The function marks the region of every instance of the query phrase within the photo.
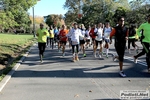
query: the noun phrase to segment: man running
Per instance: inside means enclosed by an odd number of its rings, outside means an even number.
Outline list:
[[[78,27],[77,23],[74,23],[74,28],[70,31],[72,32],[68,32],[70,33],[66,35],[69,36],[71,39],[72,50],[73,58],[73,62],[79,61],[78,55],[79,51],[79,46],[80,42],[79,37],[85,38],[84,37],[81,32],[81,31]],[[76,50],[75,52],[75,48],[76,46]]]
[[[143,34],[144,38],[142,39],[142,43],[144,50],[145,48],[146,54],[146,60],[148,68],[148,72],[150,72],[150,15],[148,15],[147,18],[147,22],[143,24],[142,23],[138,29],[137,28],[137,33],[140,37],[141,36],[140,31],[143,30]]]
[[[110,38],[111,40],[112,36],[115,36],[115,48],[118,55],[118,57],[117,57],[119,60],[119,64],[120,70],[119,74],[123,77],[126,77],[125,73],[123,71],[123,64],[124,56],[126,45],[126,41],[128,38],[128,27],[127,29],[124,25],[124,17],[119,17],[118,20],[118,26],[115,27],[110,34]],[[112,43],[112,40],[111,41]]]
[[[110,34],[112,30],[112,27],[111,29],[110,24],[108,20],[105,24],[104,31],[103,29],[104,34],[103,32],[104,36],[105,44],[104,46],[106,50],[106,57],[108,58],[109,47],[110,39]]]
[[[43,54],[45,50],[46,46],[47,38],[47,36],[49,36],[48,30],[45,29],[43,24],[41,22],[40,27],[37,31],[36,35],[38,39],[38,42],[39,54],[41,62],[42,64],[43,60]]]
[[[68,30],[67,30],[65,25],[62,25],[62,29],[59,34],[60,41],[60,45],[59,50],[62,45],[62,55],[64,58],[65,54],[65,47],[68,40],[69,39],[65,36],[68,34]]]
[[[97,55],[96,57],[96,51],[99,43],[100,46],[99,53],[99,55],[100,59],[102,55],[102,40],[103,32],[102,23],[100,23],[99,22],[97,31],[97,35],[95,39],[94,53],[94,56],[96,59]]]
[[[83,52],[83,57],[86,57],[85,48],[84,43],[85,45],[85,42],[84,37],[80,37],[79,36],[80,42],[80,48]],[[84,24],[81,24],[81,32],[83,36],[85,36],[85,28]]]

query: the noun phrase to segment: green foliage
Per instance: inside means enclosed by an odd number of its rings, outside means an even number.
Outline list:
[[[123,11],[118,13],[114,16],[119,16],[121,14],[126,14],[126,11],[129,10],[130,6],[129,8],[128,0],[81,0],[83,1],[82,4],[78,1],[80,0],[66,0],[66,2],[64,6],[66,8],[70,10],[65,14],[65,20],[67,24],[74,22],[82,23],[86,25],[88,25],[94,23],[96,24],[100,22],[104,23],[107,20],[109,20],[111,24],[115,25],[114,21],[114,18],[113,17],[115,13],[116,9],[121,11]],[[81,12],[83,16],[82,17],[82,18],[77,17],[77,15]],[[80,11],[81,10],[83,11]]]
[[[131,23],[135,23],[138,25],[139,25],[144,22],[145,22],[145,17],[149,12],[150,14],[150,8],[148,10],[147,7],[150,7],[147,3],[146,0],[133,0],[130,2],[127,1],[129,0],[81,0],[83,1],[81,5],[81,3],[80,0],[66,0],[66,4],[65,2],[64,7],[65,8],[69,9],[67,13],[65,15],[65,21],[68,25],[72,23],[73,22],[84,23],[82,24],[88,25],[93,23],[96,24],[100,22],[104,23],[107,20],[109,20],[112,26],[115,26],[117,22],[116,18],[117,19],[120,16],[124,16],[125,18],[125,24],[128,25]],[[81,18],[77,17],[77,15],[81,12],[83,16]]]
[[[51,26],[51,25],[59,27],[63,24],[64,24],[63,16],[62,15],[58,15],[52,14],[44,17],[45,19],[46,24],[49,26]]]
[[[24,31],[27,27],[28,29],[31,23],[29,16],[27,12],[30,7],[36,4],[37,0],[18,0],[20,1],[16,0],[1,0],[1,2],[0,6],[2,6],[2,10],[0,10],[0,15],[3,15],[1,16],[0,17],[2,20],[0,22],[0,28],[1,26],[0,30],[2,31],[3,30],[13,30],[15,28],[20,29],[24,29]]]

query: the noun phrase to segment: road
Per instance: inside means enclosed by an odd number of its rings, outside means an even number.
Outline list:
[[[38,56],[38,49],[36,44],[31,49],[29,54],[22,63],[12,76],[6,85],[0,93],[0,100],[57,100],[107,100],[111,99],[116,100],[120,98],[120,90],[150,90],[150,75],[147,71],[145,60],[145,55],[139,58],[137,64],[134,63],[133,60],[134,51],[132,50],[130,55],[126,50],[125,56],[124,65],[123,69],[127,76],[126,78],[120,77],[118,73],[119,71],[118,61],[112,61],[112,55],[115,51],[113,45],[110,46],[110,55],[108,59],[104,56],[101,58],[94,58],[92,52],[92,48],[86,49],[87,57],[82,57],[82,53],[79,54],[80,61],[76,62],[71,62],[72,58],[71,59],[72,55],[68,48],[66,50],[66,56],[62,58],[62,54],[58,52],[56,48],[53,50],[47,47],[44,56],[44,61],[41,65]],[[140,49],[143,49],[139,42],[136,44],[140,45]]]

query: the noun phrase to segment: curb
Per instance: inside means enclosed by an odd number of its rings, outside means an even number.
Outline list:
[[[16,64],[8,74],[4,77],[0,83],[0,92],[1,92],[7,83],[11,78],[14,73],[19,67],[24,60],[28,55],[31,49],[31,48],[33,45],[30,47],[30,48],[23,56]]]

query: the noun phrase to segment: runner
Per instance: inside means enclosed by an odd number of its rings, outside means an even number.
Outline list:
[[[49,38],[50,42],[50,48],[52,48],[53,50],[54,44],[54,33],[53,26],[50,26],[49,32],[50,36],[49,35],[50,40]]]
[[[48,35],[47,38],[46,47],[48,47],[49,43],[50,35]],[[48,30],[48,28],[45,29]]]
[[[85,35],[86,39],[85,49],[86,48],[87,50],[89,44],[89,48],[91,44],[90,43],[90,34],[89,33],[91,29],[91,26],[88,26],[86,29]]]
[[[69,48],[71,52],[72,49],[70,49],[71,47],[71,38],[72,37],[68,36]],[[69,31],[69,34],[71,32],[72,28],[73,27],[68,27]]]
[[[147,18],[147,22],[143,24],[142,23],[138,29],[137,28],[137,33],[140,37],[141,36],[140,31],[143,30],[143,34],[144,38],[142,39],[142,43],[144,50],[145,48],[146,54],[146,60],[148,68],[148,72],[150,72],[150,15],[148,15]]]
[[[79,53],[79,44],[81,44],[79,43],[80,41],[79,41],[79,37],[84,37],[81,32],[81,30],[78,27],[77,23],[74,23],[74,27],[69,34],[67,34],[67,36],[71,37],[72,53],[73,54],[73,62],[79,61],[78,54]],[[75,50],[75,47],[76,47],[76,50]],[[75,52],[76,51],[76,52]]]
[[[133,56],[135,64],[136,62],[137,64],[137,61],[138,57],[139,57],[146,54],[146,52],[144,48],[143,48],[141,52],[138,54],[134,56]],[[141,33],[140,41],[142,45],[142,41],[144,37],[143,34],[143,30],[139,33]]]
[[[95,39],[95,44],[94,51],[94,55],[95,59],[97,56],[96,55],[96,51],[99,43],[100,46],[99,53],[98,52],[100,59],[102,55],[102,42],[103,30],[102,25],[104,24],[100,23],[98,25],[97,35]]]
[[[129,27],[129,31],[128,44],[128,49],[129,55],[131,53],[130,46],[131,42],[132,44],[132,45],[135,51],[137,51],[136,48],[135,42],[135,38],[136,32],[135,27],[132,23],[130,29]]]
[[[58,50],[59,53],[60,51],[60,39],[59,34],[61,30],[60,26],[59,28],[58,26],[58,31],[56,35],[57,37]]]
[[[104,39],[105,43],[104,47],[106,50],[105,49],[106,55],[107,59],[108,58],[109,48],[110,38],[110,34],[112,30],[112,27],[111,29],[110,24],[108,20],[105,24],[104,31],[103,29],[104,34],[103,32],[104,36]]]
[[[85,45],[84,47],[85,42],[84,37],[80,37],[79,36],[80,42],[80,48],[83,52],[83,57],[86,57],[85,50]],[[81,24],[81,32],[83,36],[85,36],[85,29],[84,24]]]
[[[95,40],[97,31],[97,26],[95,25],[93,25],[91,31],[90,30],[90,35],[92,39],[93,49],[93,55],[94,53]]]
[[[67,30],[65,25],[62,25],[62,28],[59,34],[60,41],[60,45],[59,49],[60,49],[62,45],[62,55],[64,58],[65,54],[65,47],[68,40],[69,39],[65,36],[68,34],[68,30]]]
[[[45,50],[47,38],[48,35],[49,37],[49,34],[47,30],[45,29],[43,24],[41,23],[40,22],[40,27],[37,31],[36,35],[38,39],[38,42],[39,54],[41,62],[42,64],[43,60],[43,55],[45,54],[43,54]]]
[[[115,36],[115,48],[118,55],[118,57],[117,57],[119,60],[119,64],[120,70],[119,74],[123,77],[127,77],[126,76],[123,71],[123,64],[124,56],[126,45],[126,41],[128,38],[128,30],[124,25],[124,17],[119,17],[118,19],[118,23],[119,25],[114,28],[110,34],[111,43],[110,41],[111,44],[112,40],[112,36]]]
[[[58,30],[56,26],[54,28],[54,46],[57,47],[56,43],[59,42],[57,40]]]

